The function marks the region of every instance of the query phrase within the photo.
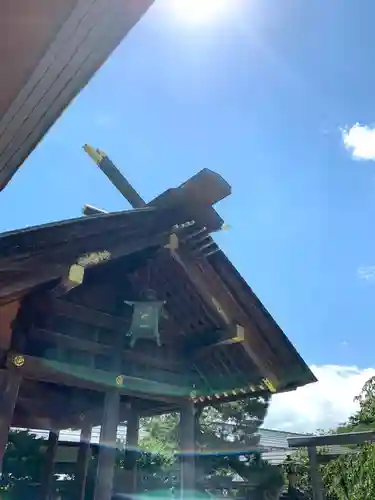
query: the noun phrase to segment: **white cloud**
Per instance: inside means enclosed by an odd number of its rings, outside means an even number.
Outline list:
[[[364,384],[370,377],[375,376],[375,368],[362,369],[352,366],[323,365],[310,367],[318,379],[317,383],[300,388],[293,392],[276,395],[272,399],[268,414],[264,423],[264,427],[273,429],[284,430],[292,432],[314,432],[319,429],[329,430],[346,421],[349,416],[357,409],[357,404],[353,401],[355,396],[359,394]]]
[[[357,124],[341,132],[345,148],[350,151],[354,159],[371,160],[375,160],[375,128],[363,125]]]
[[[375,266],[363,266],[358,269],[358,277],[361,279],[371,282],[375,282]]]

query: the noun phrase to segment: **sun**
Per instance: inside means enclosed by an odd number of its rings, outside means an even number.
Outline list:
[[[230,0],[171,0],[172,7],[176,15],[182,20],[189,23],[196,23],[198,24],[210,22],[223,15],[224,15],[229,5]]]

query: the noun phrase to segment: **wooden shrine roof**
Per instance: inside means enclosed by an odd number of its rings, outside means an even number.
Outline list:
[[[109,252],[112,259],[127,255],[146,248],[156,246],[166,242],[168,237],[173,231],[173,226],[184,220],[184,216],[172,208],[148,208],[75,219],[7,232],[0,235],[0,303],[6,303],[23,296],[30,290],[38,286],[60,278],[79,257],[94,252]]]
[[[73,99],[77,95],[124,37],[149,8],[154,0],[4,0],[1,6],[0,61],[0,191],[4,188],[25,159]]]
[[[109,357],[108,348],[80,336],[80,325],[85,324],[92,329],[118,330],[123,321],[113,308],[103,308],[103,297],[109,295],[115,286],[123,287],[124,279],[137,296],[146,287],[156,291],[158,299],[166,301],[166,318],[159,323],[163,346],[155,357],[155,346],[149,351],[123,350],[123,361],[131,371],[124,393],[124,405],[128,396],[139,397],[142,411],[156,413],[173,407],[178,399],[191,396],[198,404],[216,400],[224,401],[261,393],[287,391],[315,381],[315,377],[277,324],[233,265],[211,237],[211,232],[221,228],[223,221],[211,205],[230,191],[224,180],[212,172],[204,171],[177,188],[168,190],[144,208],[121,212],[84,217],[0,234],[0,355],[9,349],[12,332],[12,321],[30,296],[50,295],[63,284],[71,266],[83,257],[103,255],[102,261],[89,261],[85,269],[83,283],[47,304],[59,317],[68,320],[65,334],[60,323],[52,323],[52,327],[38,327],[32,331],[32,339],[75,345],[80,352],[95,353]],[[97,382],[82,383],[66,364],[66,371],[70,381],[56,392],[61,375],[47,371],[34,357],[26,362],[38,375],[39,387],[35,380],[25,380],[16,412],[17,425],[44,428],[39,421],[47,411],[41,402],[39,410],[31,402],[38,399],[34,394],[49,394],[49,399],[57,402],[50,407],[59,408],[75,394],[76,403],[61,425],[71,427],[79,424],[79,415],[91,409],[98,416]],[[201,391],[196,393],[191,385],[184,385],[185,376],[196,381]],[[84,397],[78,394],[80,386],[93,392]],[[147,378],[158,381],[155,394]],[[216,189],[201,188],[207,182]],[[66,339],[75,329],[74,338]],[[149,406],[144,402],[148,397],[151,402]]]

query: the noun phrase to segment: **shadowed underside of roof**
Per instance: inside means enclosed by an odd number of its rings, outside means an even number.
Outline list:
[[[16,171],[68,105],[105,61],[111,53],[152,4],[153,0],[6,0],[2,4],[2,12],[0,42],[0,191],[5,187]]]
[[[11,231],[0,235],[0,304],[24,295],[31,289],[37,286],[61,277],[69,266],[80,256],[96,252],[108,252],[113,259],[152,247],[160,245],[171,232],[174,225],[184,220],[184,216],[178,214],[175,210],[167,209],[146,208],[137,210],[114,213],[87,218],[83,217],[76,219],[15,231]]]
[[[150,207],[123,212],[86,217],[7,233],[0,236],[0,305],[10,304],[37,287],[63,278],[73,263],[82,256],[95,252],[108,252],[115,267],[118,259],[166,244],[170,234],[179,231],[176,225],[184,226],[190,215],[185,205],[164,203],[164,207]],[[280,382],[279,391],[291,390],[316,380],[293,346],[221,250],[209,257],[190,257],[189,269],[184,271],[176,260],[163,253],[148,257],[137,275],[141,281],[144,272],[152,288],[161,290],[168,286],[168,302],[176,315],[177,324],[184,325],[185,331],[190,331],[190,327],[200,332],[206,324],[207,313],[200,313],[197,324],[192,320],[198,311],[211,310],[210,320],[206,330],[221,328],[222,317],[210,303],[210,297],[216,296],[235,320],[235,324],[241,324],[246,330],[246,337],[251,344],[253,360],[258,357]],[[204,294],[197,276],[205,275],[209,293],[209,297]],[[188,314],[186,308],[193,296],[197,309]],[[242,363],[238,352],[237,360],[231,371],[232,375]],[[226,347],[227,351],[239,348],[235,345]],[[246,368],[252,366],[246,355]],[[154,269],[153,273],[148,272],[148,265]],[[198,305],[208,301],[204,308]],[[242,354],[247,350],[239,349]],[[219,346],[212,355],[219,351]],[[182,255],[186,255],[181,247]],[[156,269],[162,270],[159,274]]]

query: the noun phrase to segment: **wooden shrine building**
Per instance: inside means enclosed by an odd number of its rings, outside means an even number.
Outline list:
[[[88,451],[87,438],[93,425],[102,425],[95,494],[95,500],[111,499],[117,425],[126,420],[128,424],[128,446],[137,446],[138,417],[172,411],[180,411],[181,450],[194,450],[194,410],[196,406],[238,399],[250,394],[289,391],[315,381],[314,376],[259,300],[210,235],[223,227],[223,221],[212,205],[230,194],[230,186],[218,175],[205,169],[178,188],[168,190],[142,208],[109,214],[100,214],[4,233],[0,238],[0,372],[2,387],[0,409],[0,463],[6,445],[10,426],[50,430],[49,447],[51,468],[59,429],[73,428],[82,429],[82,443],[77,466],[77,476],[80,487],[76,498],[82,500]],[[182,454],[182,489],[194,489],[194,454]],[[127,492],[134,489],[130,473]],[[47,477],[43,497],[49,498]]]

